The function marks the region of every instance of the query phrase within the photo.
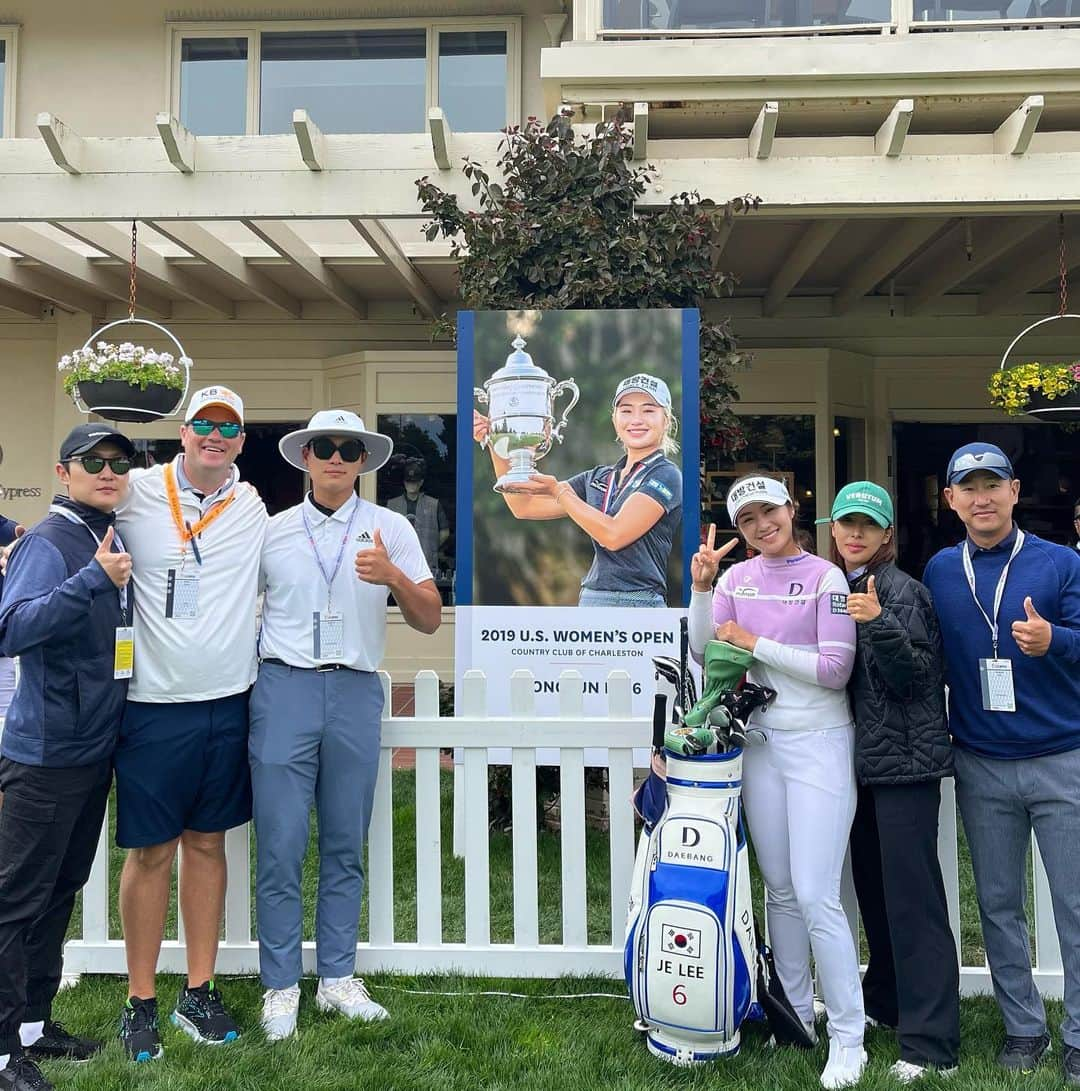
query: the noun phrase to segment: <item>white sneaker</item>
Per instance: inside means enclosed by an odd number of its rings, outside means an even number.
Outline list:
[[[371,998],[362,979],[350,976],[336,979],[320,978],[316,995],[316,1005],[320,1011],[336,1010],[347,1017],[368,1021],[375,1021],[389,1018],[388,1012]]]
[[[834,1038],[830,1038],[828,1060],[820,1078],[821,1085],[828,1090],[848,1087],[858,1083],[864,1072],[867,1062],[867,1055],[862,1046],[844,1046]]]
[[[261,1022],[267,1041],[279,1041],[296,1034],[297,1021],[300,999],[300,989],[298,984],[284,989],[267,989],[263,995],[263,1008]]]
[[[925,1066],[902,1060],[898,1060],[890,1068],[890,1075],[905,1084],[915,1082],[930,1074],[936,1074],[946,1078],[955,1075],[958,1069],[954,1066],[947,1068],[939,1068],[929,1065]]]

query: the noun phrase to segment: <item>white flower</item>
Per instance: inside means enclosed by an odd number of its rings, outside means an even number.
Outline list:
[[[59,365],[61,369],[70,367],[72,364],[72,356],[69,354],[65,354],[61,359]]]
[[[88,365],[88,369],[90,373],[95,374],[100,373],[101,367],[97,362],[93,362]]]
[[[119,349],[120,353],[134,353],[135,349],[135,345],[130,342],[125,342],[120,344]]]

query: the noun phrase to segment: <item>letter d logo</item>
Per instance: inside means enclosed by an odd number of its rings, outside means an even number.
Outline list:
[[[700,840],[700,833],[696,828],[689,826],[684,826],[682,830],[682,844],[684,847],[691,848],[697,845]]]

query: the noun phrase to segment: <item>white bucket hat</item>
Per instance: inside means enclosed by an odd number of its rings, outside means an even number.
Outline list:
[[[288,433],[279,442],[279,450],[283,458],[292,465],[306,472],[307,468],[303,460],[302,451],[313,439],[322,436],[344,436],[361,440],[369,454],[360,472],[369,473],[378,470],[390,457],[393,450],[393,441],[383,434],[366,430],[363,420],[352,411],[341,409],[330,409],[317,412],[310,419],[307,428]]]

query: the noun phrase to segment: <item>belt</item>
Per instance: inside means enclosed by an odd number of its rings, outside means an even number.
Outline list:
[[[293,670],[299,670],[312,671],[316,673],[323,673],[340,670],[350,670],[354,669],[345,664],[335,663],[329,663],[320,665],[313,668],[309,667],[300,667],[289,664],[278,658],[267,657],[260,660],[261,663],[266,663],[286,667]]]

